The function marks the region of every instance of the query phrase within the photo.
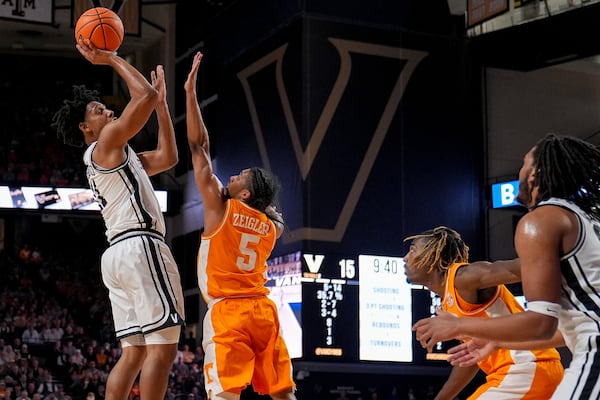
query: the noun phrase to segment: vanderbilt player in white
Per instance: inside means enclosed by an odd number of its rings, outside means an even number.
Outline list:
[[[53,125],[66,144],[88,145],[84,155],[89,183],[100,205],[106,228],[106,235],[110,245],[102,256],[101,265],[103,281],[109,291],[116,335],[123,347],[122,355],[110,373],[106,389],[106,400],[126,400],[136,377],[140,374],[140,391],[142,400],[163,400],[167,388],[169,371],[176,355],[181,326],[184,322],[183,296],[178,269],[169,248],[164,240],[165,223],[149,177],[173,167],[178,161],[174,131],[167,102],[163,67],[159,65],[151,74],[151,83],[135,68],[114,52],[102,51],[80,40],[76,48],[92,64],[110,66],[126,82],[130,97],[119,119],[99,101],[98,93],[81,86],[74,86],[74,98],[66,101],[54,116]],[[159,130],[156,150],[136,154],[127,143],[146,125],[152,112],[156,112]]]
[[[505,343],[549,339],[556,336],[557,326],[573,357],[560,384],[553,395],[552,400],[575,399],[600,399],[600,155],[600,149],[578,138],[548,134],[526,154],[519,175],[520,182],[518,200],[530,210],[519,222],[515,234],[515,247],[521,262],[521,275],[524,294],[527,300],[527,311],[509,316],[483,320],[458,318],[441,313],[435,318],[420,321],[415,324],[416,336],[423,346],[430,349],[438,341],[467,336]]]

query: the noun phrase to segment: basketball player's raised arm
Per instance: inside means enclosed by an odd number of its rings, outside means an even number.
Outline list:
[[[194,57],[191,69],[185,82],[184,87],[186,94],[186,114],[187,136],[192,158],[195,181],[204,203],[205,221],[204,230],[209,233],[220,221],[225,211],[225,198],[222,184],[213,171],[210,153],[210,145],[208,132],[204,123],[197,97],[196,88],[198,71],[203,54],[198,52]]]
[[[168,105],[166,85],[164,70],[163,65],[158,65],[155,71],[151,72],[152,85],[158,90],[159,94],[155,109],[158,125],[158,139],[157,146],[155,150],[143,152],[138,154],[143,165],[148,175],[151,176],[167,170],[175,166],[178,161],[178,155],[174,129]]]
[[[102,146],[122,149],[126,143],[144,127],[155,107],[159,93],[140,72],[115,52],[100,50],[94,47],[88,40],[84,43],[81,38],[77,44],[77,49],[87,60],[96,65],[109,65],[124,80],[128,88],[130,99],[119,118],[105,127],[106,131],[102,133],[103,137]]]

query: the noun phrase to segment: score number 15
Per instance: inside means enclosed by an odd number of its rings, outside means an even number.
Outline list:
[[[354,279],[356,275],[356,273],[355,260],[351,259],[343,259],[338,262],[340,269],[340,277],[343,279]]]

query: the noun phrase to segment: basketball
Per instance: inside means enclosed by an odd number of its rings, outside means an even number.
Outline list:
[[[77,21],[75,28],[75,38],[77,42],[80,37],[87,39],[97,48],[102,50],[115,51],[119,48],[123,40],[124,34],[124,29],[122,21],[118,15],[111,10],[103,7],[96,7],[87,10],[81,15]]]

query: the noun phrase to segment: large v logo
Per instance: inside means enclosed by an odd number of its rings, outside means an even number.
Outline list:
[[[340,67],[337,78],[305,150],[302,147],[297,126],[293,116],[282,73],[282,63],[287,44],[266,55],[238,73],[246,98],[262,161],[265,168],[270,169],[270,161],[249,78],[260,71],[274,63],[276,84],[294,152],[303,180],[308,176],[315,157],[325,136],[347,86],[352,73],[352,63],[351,52],[378,57],[392,58],[405,61],[379,119],[371,140],[335,225],[332,229],[305,227],[298,228],[283,237],[286,243],[302,240],[315,240],[335,242],[340,241],[349,223],[373,165],[390,126],[410,77],[419,63],[428,54],[421,51],[334,38],[329,38],[340,55]]]

